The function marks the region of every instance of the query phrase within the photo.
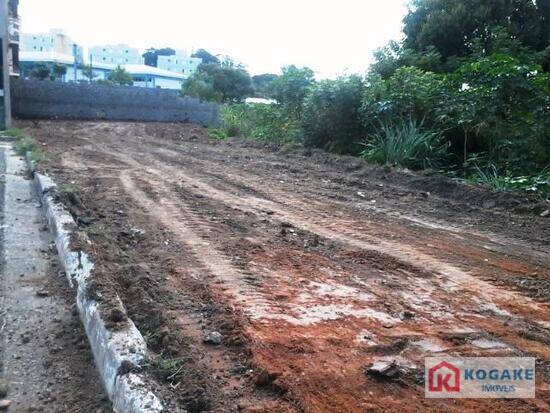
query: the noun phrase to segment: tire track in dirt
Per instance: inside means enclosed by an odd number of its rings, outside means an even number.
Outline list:
[[[120,173],[120,181],[124,189],[141,208],[149,213],[151,218],[169,230],[175,239],[191,253],[197,260],[199,267],[192,270],[201,283],[205,284],[217,291],[220,296],[230,296],[225,301],[252,304],[252,311],[264,311],[268,304],[264,297],[250,289],[246,282],[252,276],[237,268],[221,253],[212,246],[210,241],[209,228],[197,220],[194,213],[181,202],[176,203],[164,188],[161,182],[140,175],[142,180],[148,184],[149,188],[159,195],[159,199],[153,200],[140,188],[137,180],[131,176],[137,172],[129,170],[125,170]],[[234,365],[231,361],[232,357],[223,354],[223,350],[203,353],[204,358],[200,363],[221,374],[232,370]],[[199,343],[205,334],[198,323],[187,314],[180,312],[175,313],[180,325],[189,330],[185,333]],[[271,400],[266,402],[256,398],[253,403],[256,407],[268,411],[274,409],[281,412],[291,412],[295,410],[290,406]],[[229,380],[225,387],[227,392],[233,390],[237,384],[235,380]],[[250,394],[248,397],[254,399]]]
[[[214,146],[202,145],[201,151],[195,150],[192,153],[184,147],[168,142],[162,142],[162,146],[155,145],[151,152],[157,155],[158,159],[171,163],[185,159],[185,163],[204,170],[207,175],[211,175],[226,181],[231,181],[234,176],[233,182],[237,188],[245,188],[252,190],[253,184],[247,187],[245,182],[255,182],[267,179],[261,168],[255,168],[263,162],[255,163],[251,161],[243,163],[238,169],[226,164],[220,169],[221,164],[212,162],[212,154],[222,157],[223,153]],[[480,232],[470,227],[466,228],[453,225],[433,217],[428,221],[420,217],[402,213],[402,205],[398,208],[394,208],[390,205],[386,204],[382,207],[363,202],[359,199],[357,193],[353,192],[352,197],[347,196],[345,202],[332,198],[330,202],[340,206],[349,206],[349,202],[357,203],[360,208],[366,209],[371,212],[376,212],[381,216],[386,216],[412,222],[427,228],[438,229],[447,233],[453,233],[465,235],[470,239],[493,243],[498,247],[512,246],[521,248],[522,252],[537,256],[549,263],[548,254],[538,251],[533,251],[533,245],[525,242],[488,231]],[[394,192],[407,191],[411,189],[404,186],[386,181],[382,182],[373,177],[374,181],[368,185],[370,191],[386,187],[391,188]],[[293,183],[296,187],[296,192],[313,197],[320,195],[311,190],[307,184],[295,179]],[[443,204],[456,204],[463,207],[464,205],[431,194]],[[271,180],[269,189],[277,188],[277,180],[272,177],[266,177]],[[266,191],[262,189],[260,193],[265,195]],[[228,169],[236,174],[228,173]],[[220,172],[212,172],[213,169]],[[251,176],[256,178],[251,180]],[[241,174],[245,172],[246,176]],[[493,213],[498,214],[495,210]]]
[[[438,279],[438,288],[452,294],[461,291],[470,295],[472,301],[479,298],[478,309],[503,317],[514,318],[516,312],[546,329],[548,329],[548,306],[533,301],[508,290],[496,287],[489,283],[479,279],[452,265],[429,256],[406,244],[389,241],[369,235],[370,228],[364,228],[364,224],[350,219],[334,218],[335,213],[341,215],[337,210],[330,213],[323,211],[319,202],[313,201],[311,205],[306,205],[303,201],[288,194],[278,194],[291,201],[282,205],[276,202],[253,196],[242,196],[214,188],[197,177],[168,167],[157,168],[145,168],[145,172],[162,180],[185,182],[189,190],[202,196],[206,195],[216,200],[253,213],[264,211],[274,211],[280,219],[291,223],[298,228],[315,233],[325,238],[352,246],[361,250],[374,251],[433,273]],[[428,289],[417,284],[413,294],[404,293],[403,298],[411,301],[417,309],[425,308],[427,302],[433,301],[433,288]],[[140,168],[140,163],[130,156],[110,153],[128,164]],[[540,345],[529,345],[528,348],[541,354]],[[449,306],[444,306],[446,316],[450,316]],[[349,226],[363,227],[361,233]],[[512,309],[511,313],[501,307]],[[424,296],[420,291],[429,291]],[[533,313],[539,318],[534,320]],[[316,213],[314,209],[321,211]],[[270,317],[282,317],[276,315]],[[502,334],[500,329],[496,331]]]
[[[160,192],[160,199],[156,202],[147,199],[147,195],[135,187],[128,179],[124,172],[121,179],[126,189],[135,195],[135,200],[142,203],[143,207],[149,211],[159,211],[159,207],[163,210],[161,222],[183,237],[181,241],[192,245],[195,254],[205,257],[207,261],[203,263],[217,279],[225,281],[226,285],[239,286],[231,288],[231,292],[242,293],[242,290],[248,287],[240,282],[246,275],[235,269],[229,260],[223,258],[219,251],[214,250],[202,237],[197,236],[195,232],[208,233],[208,228],[194,218],[192,212],[182,213],[185,208],[161,182],[162,176],[157,176],[158,181],[147,180]],[[242,297],[251,315],[261,313],[261,318],[273,321],[282,320],[299,328],[318,323],[325,319],[328,314],[322,314],[321,318],[313,318],[302,315],[302,320],[287,315],[270,312],[267,300],[261,300],[261,308],[253,304],[255,296],[249,294]],[[368,315],[368,312],[346,313],[345,306],[338,309],[343,310],[337,319],[344,318],[348,316],[363,318]],[[437,337],[425,338],[419,345],[430,346],[437,346]],[[414,329],[409,331],[405,328],[399,328],[399,335],[403,337],[414,337]],[[330,295],[342,294],[342,287],[325,292]],[[256,330],[256,337],[261,339],[261,334],[267,334],[261,326]],[[331,403],[326,402],[317,405],[322,412]],[[372,325],[368,325],[364,331],[370,331],[372,338],[372,332],[378,330]],[[320,401],[311,399],[305,405],[314,406]],[[358,295],[358,291],[348,291],[349,295],[347,299]],[[374,317],[378,322],[388,322],[388,318]],[[466,326],[462,326],[462,331],[473,333]],[[303,393],[300,400],[308,400],[308,395]],[[258,364],[269,365],[264,359]],[[281,277],[270,272],[269,277]],[[154,175],[153,170],[148,170],[149,176]],[[270,324],[270,329],[276,328],[276,324]],[[260,349],[258,358],[262,359],[262,353]],[[411,363],[405,359],[402,359],[402,363]],[[188,228],[193,228],[194,232],[190,233]],[[425,335],[430,333],[424,328]],[[392,321],[400,323],[397,319]],[[485,340],[488,344],[491,340]],[[259,337],[257,331],[261,332]],[[212,266],[211,262],[216,262]]]
[[[249,313],[241,327],[251,334],[252,364],[266,368],[262,383],[273,390],[287,391],[301,410],[306,412],[363,411],[541,411],[549,407],[543,400],[506,402],[492,401],[427,401],[422,398],[422,383],[413,375],[396,382],[377,382],[364,374],[364,367],[377,359],[392,358],[418,372],[423,356],[441,351],[467,355],[502,355],[535,353],[548,362],[547,329],[537,327],[533,338],[522,338],[522,329],[531,327],[529,320],[543,322],[548,315],[548,307],[501,286],[497,287],[462,269],[464,263],[451,256],[444,258],[421,247],[429,233],[419,233],[419,241],[412,241],[416,233],[400,230],[399,225],[388,226],[387,221],[376,222],[377,216],[358,217],[336,202],[307,198],[316,194],[290,185],[283,189],[271,180],[262,184],[260,171],[249,178],[243,175],[248,172],[212,161],[196,162],[191,151],[177,161],[159,155],[153,145],[131,145],[127,149],[115,139],[97,144],[90,138],[82,154],[67,154],[66,166],[74,170],[84,167],[108,184],[122,187],[146,217],[169,229],[183,249],[190,249],[201,264],[190,263],[191,273],[220,292],[218,298]],[[201,204],[217,217],[227,216],[248,229],[247,234],[227,248],[222,248],[234,234],[218,221],[209,223],[199,205],[178,196],[177,187],[203,200]],[[336,247],[324,251],[306,248],[301,240],[316,237]],[[201,328],[182,313],[182,328],[189,322],[198,341]],[[287,234],[278,239],[268,232],[277,221]],[[408,307],[404,305],[414,306],[415,317],[409,319],[396,314]],[[113,132],[132,142],[127,129],[117,126]],[[537,376],[539,391],[548,391],[548,379]],[[371,264],[388,264],[378,272]],[[115,179],[101,172],[110,167]],[[295,196],[288,187],[297,189],[302,196]],[[497,299],[491,302],[491,290],[496,291]],[[477,267],[479,257],[469,262]],[[371,270],[378,276],[368,277]],[[102,127],[93,133],[103,133]]]
[[[430,230],[435,230],[434,234],[447,236],[450,242],[463,240],[467,237],[468,242],[478,248],[504,254],[520,256],[529,255],[546,267],[550,267],[550,258],[548,253],[534,250],[533,246],[519,240],[505,237],[501,234],[497,234],[489,232],[479,232],[472,228],[466,228],[431,221],[415,216],[404,214],[397,209],[376,206],[371,203],[358,201],[357,196],[353,199],[346,199],[346,202],[335,199],[329,201],[335,206],[333,212],[343,214],[339,209],[348,209],[350,201],[358,204],[357,209],[374,213],[376,218],[386,222],[385,233],[391,230],[391,222],[387,222],[389,217],[407,224],[414,224]],[[260,184],[266,178],[253,168],[246,168],[247,176],[243,175],[243,170],[226,165],[221,169],[219,164],[215,164],[199,153],[199,157],[193,157],[167,148],[156,147],[153,151],[159,159],[168,164],[184,160],[185,165],[193,165],[204,171],[205,176],[210,176],[215,178],[225,185],[233,185],[237,191],[247,191],[257,196],[271,200],[284,206],[298,202],[303,201],[304,197],[309,195],[308,203],[309,207],[315,206],[322,209],[326,208],[327,201],[318,201],[314,198],[319,195],[308,190],[307,186],[294,182],[301,187],[295,191],[302,194],[302,198],[297,198],[287,191],[279,189],[276,180],[272,179],[268,186]],[[292,202],[283,203],[278,199],[285,199]],[[405,189],[397,185],[396,189]]]
[[[203,182],[197,177],[178,172],[177,177],[185,180],[190,191],[207,196],[235,207],[256,213],[267,210],[275,212],[280,219],[289,222],[298,228],[315,233],[325,238],[346,244],[356,248],[381,253],[416,267],[426,270],[443,278],[451,289],[456,288],[472,292],[484,299],[491,310],[506,315],[495,305],[491,296],[505,303],[509,301],[519,301],[520,296],[516,293],[501,289],[474,277],[462,270],[448,263],[440,261],[417,250],[413,247],[398,242],[375,238],[366,232],[359,232],[349,227],[358,224],[352,220],[340,220],[325,212],[315,212],[297,200],[293,200],[291,207],[282,207],[271,201],[251,196],[242,197],[231,193],[219,190]],[[536,312],[545,309],[542,305],[524,297],[525,307]],[[166,175],[164,171],[146,168],[147,173],[156,175],[161,178]],[[550,328],[550,324],[546,322],[547,318],[541,318],[540,322],[543,327]]]

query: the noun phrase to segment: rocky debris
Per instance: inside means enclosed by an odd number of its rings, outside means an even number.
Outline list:
[[[36,296],[41,297],[41,298],[48,297],[49,295],[49,291],[45,290],[40,290],[36,292]]]
[[[92,221],[92,218],[88,216],[79,216],[76,221],[79,226],[87,226],[91,225]]]
[[[223,342],[223,338],[222,334],[216,331],[214,331],[208,333],[204,335],[203,340],[204,343],[209,344],[215,345],[219,345]]]
[[[412,312],[408,310],[405,310],[399,314],[400,319],[403,320],[409,320],[415,317],[415,314]]]
[[[399,366],[395,360],[385,361],[386,360],[381,360],[373,363],[367,368],[366,373],[368,375],[374,377],[378,379],[394,379],[398,377],[402,372],[402,370]]]
[[[550,209],[548,209],[544,211],[540,214],[541,217],[545,217],[550,216]]]
[[[142,229],[135,227],[131,227],[127,229],[124,229],[124,230],[120,232],[125,236],[132,238],[137,237],[135,236],[140,236],[145,234],[145,231]]]
[[[124,311],[122,309],[118,308],[112,308],[109,314],[109,320],[115,323],[118,323],[126,320],[126,315]]]
[[[496,206],[496,202],[494,200],[490,199],[483,201],[482,206],[485,209],[490,209],[495,207]]]
[[[6,399],[2,400],[0,400],[0,410],[7,410],[11,404],[11,401]]]

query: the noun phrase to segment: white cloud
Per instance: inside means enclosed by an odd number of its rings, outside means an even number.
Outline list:
[[[125,43],[141,49],[168,46],[179,49],[204,48],[216,54],[227,54],[244,63],[252,73],[278,72],[281,66],[289,64],[306,65],[315,70],[320,77],[331,77],[344,72],[364,72],[371,61],[373,50],[390,40],[401,38],[401,21],[406,11],[406,0],[230,0],[205,0],[193,1],[159,0],[151,1],[135,0],[20,0],[20,9],[24,32],[42,32],[54,28],[64,29],[74,40],[85,45]]]

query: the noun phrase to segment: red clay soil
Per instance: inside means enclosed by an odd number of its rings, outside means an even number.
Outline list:
[[[517,197],[450,182],[441,178],[371,166],[359,160],[290,147],[275,148],[248,141],[212,141],[198,125],[42,121],[20,122],[20,126],[41,143],[47,158],[40,167],[63,185],[63,193],[93,244],[87,248],[97,264],[94,277],[99,298],[117,291],[155,356],[147,370],[169,411],[262,412],[540,412],[550,410],[550,219],[539,216],[541,206]],[[537,399],[514,400],[429,400],[424,398],[423,369],[426,355],[533,356],[537,358]],[[367,373],[368,366],[379,360],[393,360],[400,368],[399,376],[379,379]],[[219,346],[203,343],[203,335],[216,330],[224,336]]]

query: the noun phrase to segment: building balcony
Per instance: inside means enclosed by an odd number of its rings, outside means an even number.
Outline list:
[[[16,17],[10,17],[9,20],[8,35],[9,43],[12,44],[19,44],[20,40],[20,19]]]

